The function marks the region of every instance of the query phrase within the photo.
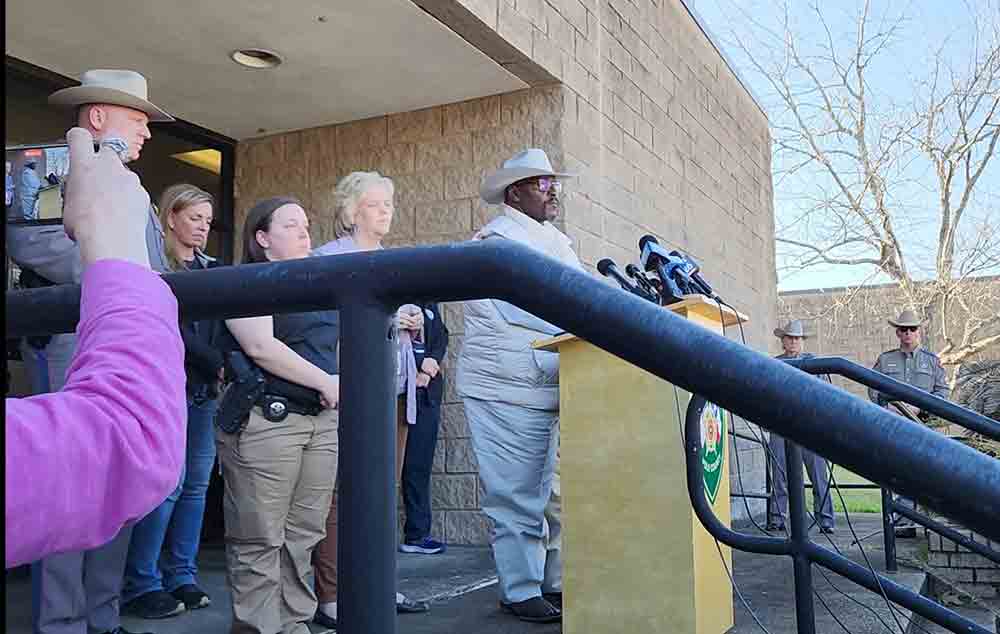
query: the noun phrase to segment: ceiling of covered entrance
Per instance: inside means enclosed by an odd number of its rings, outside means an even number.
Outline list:
[[[408,0],[176,0],[169,2],[110,0],[14,0],[6,2],[6,54],[75,79],[89,68],[129,68],[142,72],[150,82],[150,100],[175,116],[236,139],[331,124],[465,100],[526,87],[524,83]],[[259,48],[277,52],[285,61],[273,70],[250,69],[237,65],[229,55],[236,49]]]

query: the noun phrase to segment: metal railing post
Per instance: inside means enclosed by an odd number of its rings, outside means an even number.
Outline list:
[[[894,524],[892,517],[893,504],[892,493],[887,489],[883,487],[881,490],[881,501],[884,539],[885,563],[887,572],[898,572],[896,550]]]
[[[340,311],[340,337],[341,393],[339,457],[343,482],[339,483],[338,586],[338,632],[345,634],[395,634],[397,622],[395,604],[397,528],[395,468],[396,432],[396,348],[391,309],[384,306],[348,303]]]
[[[796,443],[785,440],[786,474],[788,484],[789,502],[790,537],[794,545],[793,559],[797,630],[798,634],[815,634],[815,617],[811,563],[806,546],[809,541],[809,526],[805,504],[802,450]]]

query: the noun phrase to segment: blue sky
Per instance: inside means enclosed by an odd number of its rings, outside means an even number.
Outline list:
[[[894,4],[884,0],[872,2],[873,26],[904,15],[897,37],[872,66],[868,76],[875,104],[902,107],[909,103],[915,81],[926,76],[933,51],[940,45],[948,62],[959,63],[971,56],[974,28],[972,14],[997,16],[1000,6],[996,0],[913,0]],[[694,8],[761,103],[773,123],[782,121],[782,112],[767,81],[755,71],[747,56],[735,43],[737,36],[747,43],[755,57],[762,58],[769,42],[764,29],[780,30],[785,4],[775,0],[684,0]],[[904,247],[909,254],[920,254],[909,263],[914,270],[931,269],[937,230],[935,177],[928,164],[919,162],[907,165],[904,176],[909,183],[892,191],[901,214],[895,220],[899,232],[905,234]],[[779,290],[788,290],[887,282],[887,278],[868,267],[823,266],[795,272],[780,270],[788,261],[779,256]],[[813,192],[824,181],[817,173],[807,171],[780,183],[775,180],[775,213],[779,226],[802,213],[801,198]],[[852,45],[855,32],[855,17],[863,4],[861,0],[834,0],[820,3],[836,47]],[[968,215],[972,222],[991,215],[996,219],[1000,189],[1000,163],[994,161],[980,181],[981,198]],[[789,0],[788,11],[796,32],[801,34],[807,53],[810,42],[826,37],[806,0]]]

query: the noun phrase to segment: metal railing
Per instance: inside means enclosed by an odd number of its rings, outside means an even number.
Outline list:
[[[981,414],[840,357],[815,357],[806,359],[785,359],[787,363],[814,375],[836,374],[878,391],[894,400],[912,404],[945,420],[995,440],[1000,440],[1000,423]],[[887,571],[894,572],[898,570],[896,551],[893,512],[939,534],[974,553],[1000,564],[1000,552],[986,544],[973,540],[951,527],[897,500],[888,489],[875,485],[860,485],[865,488],[881,489],[885,562]]]
[[[396,525],[394,459],[395,384],[392,315],[400,304],[421,300],[458,301],[490,297],[508,301],[690,392],[702,395],[749,420],[766,422],[765,427],[868,478],[902,492],[1000,542],[1000,463],[766,356],[516,243],[491,240],[433,247],[394,249],[165,275],[187,318],[216,319],[338,308],[341,312],[342,420],[366,421],[364,425],[344,425],[340,428],[341,452],[340,520],[338,630],[347,634],[396,632],[395,595]],[[63,286],[7,293],[7,336],[71,332],[79,318],[80,287]],[[764,541],[765,551],[788,555],[794,551],[785,540]],[[824,557],[817,545],[806,546],[809,556]]]

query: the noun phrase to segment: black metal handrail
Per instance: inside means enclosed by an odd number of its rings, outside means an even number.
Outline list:
[[[165,275],[187,318],[217,319],[337,308],[341,309],[342,420],[365,420],[367,424],[341,426],[341,527],[339,574],[345,575],[337,607],[342,632],[395,632],[395,395],[391,316],[400,304],[421,300],[457,301],[491,297],[508,301],[692,393],[699,393],[749,420],[766,421],[769,429],[866,477],[900,491],[1000,542],[1000,462],[944,437],[695,324],[526,247],[509,241],[489,241],[358,253]],[[7,337],[72,331],[78,321],[80,289],[72,285],[7,293]]]
[[[1000,441],[1000,423],[975,411],[962,407],[948,400],[919,389],[841,357],[813,357],[805,359],[784,359],[785,362],[814,375],[837,374],[890,396],[895,400],[904,401],[956,424],[992,439]]]
[[[805,359],[784,359],[785,362],[813,375],[836,374],[890,396],[895,400],[915,405],[948,421],[991,438],[1000,440],[1000,423],[981,414],[840,357],[814,357]],[[884,546],[886,569],[892,572],[897,570],[895,539],[891,518],[893,513],[903,516],[943,536],[961,546],[996,563],[1000,563],[1000,552],[986,544],[974,540],[954,529],[894,499],[891,493],[883,488],[882,503]],[[862,485],[879,488],[873,485]]]
[[[884,594],[887,599],[954,632],[991,634],[988,630],[951,610],[859,564],[812,541],[809,537],[804,494],[804,477],[801,468],[787,470],[790,530],[788,537],[779,537],[751,535],[735,531],[724,525],[715,514],[706,497],[701,463],[701,415],[708,401],[700,395],[692,394],[685,420],[685,435],[687,486],[693,509],[700,522],[713,537],[733,548],[753,553],[791,556],[793,563],[797,631],[801,634],[815,634],[815,621],[811,564],[818,564],[878,594]],[[802,449],[794,442],[787,442],[785,448],[787,465],[802,464]],[[1000,496],[998,491],[991,502],[995,503]]]

